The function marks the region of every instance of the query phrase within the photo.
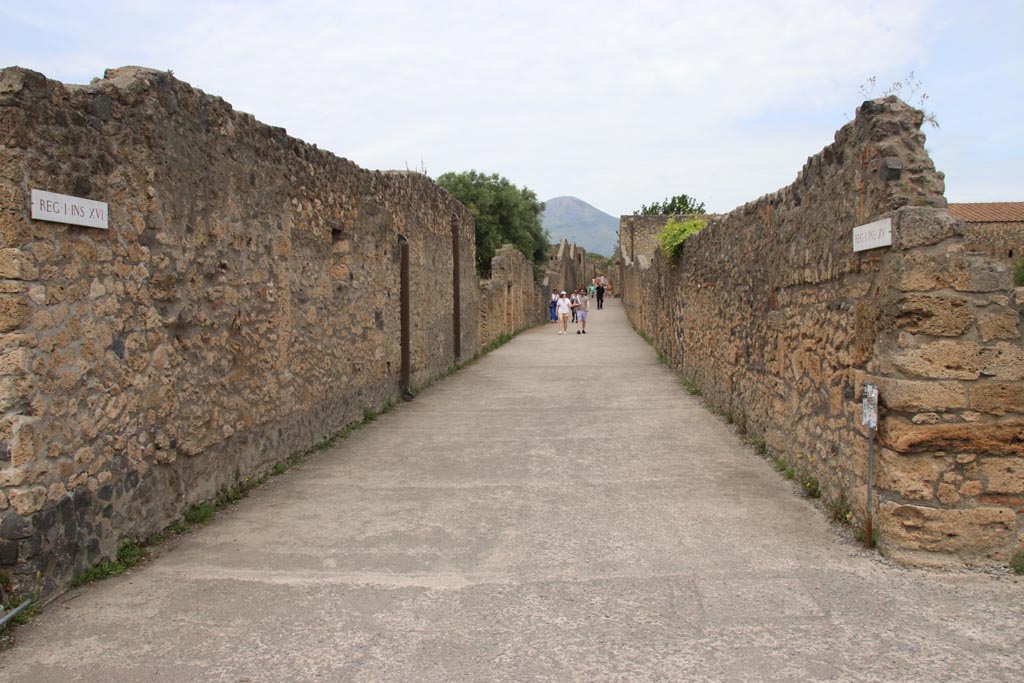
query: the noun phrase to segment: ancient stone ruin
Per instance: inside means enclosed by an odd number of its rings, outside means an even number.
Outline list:
[[[881,406],[872,511],[881,550],[898,561],[923,564],[1002,563],[1024,548],[1024,348],[1021,335],[1024,288],[1014,288],[1008,262],[975,249],[968,228],[945,209],[944,180],[925,151],[921,114],[893,97],[864,103],[855,120],[837,132],[834,143],[809,159],[793,184],[721,216],[709,217],[707,228],[685,241],[682,255],[672,260],[659,251],[654,238],[666,217],[622,217],[619,253],[627,314],[711,404],[820,494],[830,512],[863,526],[867,500],[868,431],[862,424],[862,392],[865,382],[879,386]],[[852,228],[891,218],[891,246],[854,252]]]
[[[89,86],[68,86],[19,67],[0,71],[0,355],[3,409],[0,421],[0,567],[27,591],[39,572],[43,594],[58,590],[85,567],[114,556],[122,540],[143,540],[181,518],[185,510],[307,448],[451,370],[490,343],[544,319],[548,299],[525,256],[508,247],[497,252],[491,280],[481,282],[475,271],[474,223],[471,212],[422,174],[372,172],[285,134],[163,72],[131,67],[109,71]],[[107,203],[109,230],[30,219],[30,192],[38,189]],[[554,259],[542,285],[577,276],[574,263]]]
[[[476,275],[473,215],[420,173],[371,172],[286,134],[162,72],[131,67],[113,70],[89,86],[69,86],[17,67],[0,71],[0,515],[0,566],[22,590],[60,591],[81,569],[113,556],[124,540],[143,540],[181,518],[183,512],[423,387],[493,343],[545,319],[549,289],[569,289],[594,277],[583,250],[564,242],[554,247],[544,274],[511,246],[496,252],[489,281]],[[830,146],[810,160],[793,185],[718,217],[686,243],[682,257],[670,261],[654,246],[661,219],[623,220],[618,281],[630,317],[717,408],[820,486],[826,500],[864,516],[867,442],[860,421],[860,391],[867,380],[881,387],[882,407],[875,485],[881,549],[909,562],[1001,562],[1024,547],[1024,361],[1019,323],[1024,293],[1012,287],[1008,265],[971,250],[960,223],[944,209],[943,182],[924,150],[920,113],[893,99],[866,103]],[[35,189],[104,202],[108,229],[31,219]],[[883,217],[892,220],[892,247],[853,252],[850,229]]]

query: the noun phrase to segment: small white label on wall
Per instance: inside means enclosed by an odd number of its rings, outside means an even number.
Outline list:
[[[108,220],[107,203],[34,189],[31,192],[31,219],[86,226],[95,228],[108,229]]]
[[[853,228],[853,248],[854,252],[892,245],[892,223],[891,218],[886,218],[881,220]]]

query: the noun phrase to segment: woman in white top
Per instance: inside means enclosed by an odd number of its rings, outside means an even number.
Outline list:
[[[571,315],[572,304],[570,299],[566,296],[566,292],[562,291],[556,303],[556,307],[560,324],[559,335],[567,334],[569,319]]]

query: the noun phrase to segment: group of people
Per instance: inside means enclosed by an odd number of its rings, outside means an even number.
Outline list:
[[[587,334],[586,325],[591,299],[596,299],[597,309],[602,310],[605,291],[605,282],[603,278],[594,279],[588,287],[581,286],[573,290],[571,296],[564,291],[551,290],[550,313],[552,323],[559,323],[559,335],[568,334],[568,328],[570,320],[577,325],[577,334]]]

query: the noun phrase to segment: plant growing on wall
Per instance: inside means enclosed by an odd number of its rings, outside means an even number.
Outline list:
[[[1024,257],[1022,257],[1016,261],[1013,267],[1013,277],[1015,286],[1020,287],[1024,287]]]
[[[882,97],[895,96],[907,103],[921,110],[924,115],[924,121],[939,129],[939,124],[934,113],[926,109],[929,96],[923,89],[922,81],[916,75],[914,71],[910,71],[907,77],[902,81],[895,81],[882,92]],[[871,100],[877,81],[876,76],[871,76],[859,88],[860,95],[866,100]]]
[[[701,231],[706,225],[705,221],[695,218],[681,222],[671,217],[657,236],[657,240],[663,252],[670,257],[675,257],[682,253],[685,240],[692,235]]]

